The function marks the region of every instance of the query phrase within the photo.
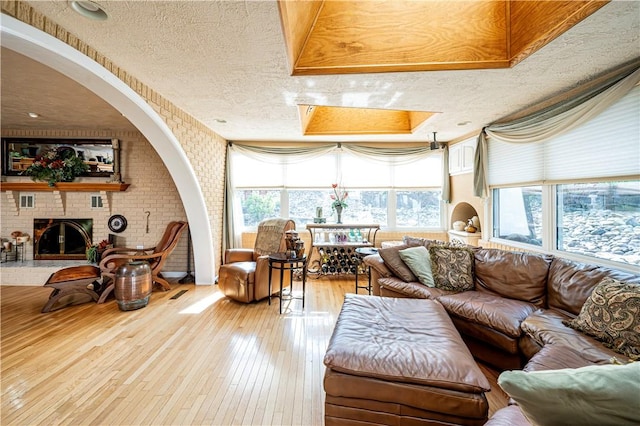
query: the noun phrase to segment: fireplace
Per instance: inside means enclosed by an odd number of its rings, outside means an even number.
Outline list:
[[[48,219],[34,219],[34,260],[55,259],[67,259],[69,260],[86,258],[86,249],[92,245],[93,219]]]

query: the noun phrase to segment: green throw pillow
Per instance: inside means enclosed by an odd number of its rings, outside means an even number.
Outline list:
[[[519,371],[504,371],[498,378],[498,384],[508,395],[516,401],[529,421],[535,425],[619,425],[640,425],[640,363],[633,362],[625,365],[596,365],[573,369],[550,370],[529,372]]]
[[[428,250],[423,246],[417,246],[400,250],[399,253],[400,257],[405,264],[410,268],[412,272],[423,285],[430,287],[435,287],[435,285],[432,274],[430,256]]]
[[[459,247],[450,247],[431,245],[428,250],[430,254],[432,273],[436,288],[452,291],[462,292],[474,289],[473,265],[474,260],[474,256],[470,249]]]
[[[565,325],[592,336],[615,351],[635,360],[640,359],[640,285],[636,284],[620,282],[612,278],[604,278],[593,290],[591,294],[582,307],[578,317],[570,321],[566,321]]]

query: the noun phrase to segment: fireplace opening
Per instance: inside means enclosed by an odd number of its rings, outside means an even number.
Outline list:
[[[34,259],[38,260],[49,259],[67,259],[69,260],[86,258],[86,249],[92,245],[93,219],[53,219],[34,219]]]

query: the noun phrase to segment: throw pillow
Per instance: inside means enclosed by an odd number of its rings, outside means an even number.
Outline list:
[[[460,247],[449,247],[433,245],[428,249],[430,255],[432,271],[435,287],[440,289],[460,292],[474,289],[473,268],[473,254],[469,249]]]
[[[378,253],[382,258],[388,269],[397,277],[406,282],[418,281],[416,277],[400,257],[399,251],[410,247],[406,245],[400,245],[391,247],[379,249]]]
[[[432,274],[430,255],[425,246],[417,246],[404,249],[399,251],[400,257],[421,283],[429,287],[435,287],[435,285]]]
[[[426,248],[433,244],[443,245],[446,242],[442,241],[436,240],[419,237],[405,236],[403,238],[403,243],[410,247],[419,246],[423,246]]]
[[[498,384],[508,395],[516,401],[529,421],[535,425],[636,425],[640,423],[640,412],[637,408],[639,395],[640,363],[633,362],[625,365],[595,365],[572,369],[550,370],[529,372],[519,371],[504,371],[498,378]]]
[[[604,278],[593,290],[591,294],[582,307],[578,317],[570,321],[566,321],[565,325],[592,336],[613,350],[635,360],[640,359],[640,285],[621,282],[612,278]]]

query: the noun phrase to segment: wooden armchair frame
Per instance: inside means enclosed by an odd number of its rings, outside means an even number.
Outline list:
[[[168,257],[177,245],[182,234],[188,227],[188,223],[183,221],[173,221],[168,224],[161,240],[156,246],[144,249],[124,248],[113,248],[105,250],[101,259],[99,266],[103,279],[103,284],[108,285],[100,296],[98,303],[103,303],[115,287],[115,272],[118,267],[132,260],[139,261],[148,261],[151,267],[153,282],[161,287],[165,291],[169,291],[171,287],[167,280],[161,277],[161,272]]]

